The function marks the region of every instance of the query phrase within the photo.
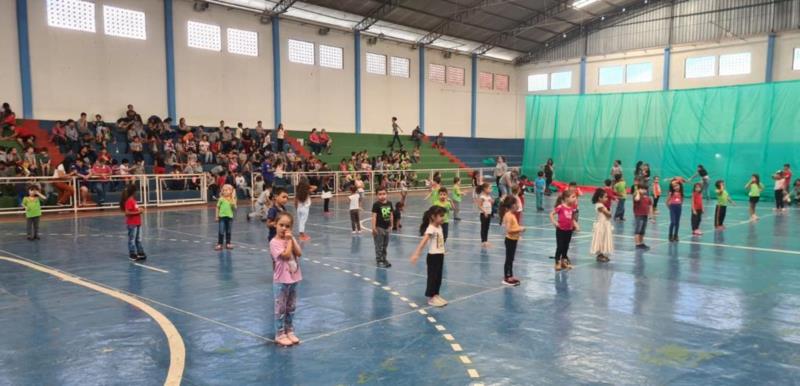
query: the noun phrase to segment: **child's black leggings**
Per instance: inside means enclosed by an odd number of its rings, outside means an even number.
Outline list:
[[[480,232],[481,242],[484,243],[488,241],[488,235],[491,219],[491,215],[487,215],[481,212],[480,217],[480,221],[481,225]]]
[[[439,294],[442,280],[444,256],[443,254],[427,254],[427,284],[425,294],[426,297],[432,297]]]
[[[359,210],[357,209],[351,209],[350,212],[351,226],[353,231],[360,231],[361,229],[360,219],[359,214]]]
[[[325,198],[323,201],[324,208],[324,212],[326,213],[329,212],[329,208],[330,200],[329,198]]]
[[[697,210],[692,214],[691,219],[691,226],[693,231],[699,230],[699,226],[701,221],[701,217],[703,213],[703,211],[701,210]]]
[[[564,230],[557,228],[556,231],[556,235],[557,247],[555,257],[555,262],[558,263],[563,259],[568,258],[567,254],[573,233],[573,230]]]
[[[505,238],[506,257],[504,267],[504,278],[508,278],[513,276],[513,265],[515,254],[517,248],[518,240],[514,240],[509,238]]]
[[[715,211],[715,227],[718,227],[723,226],[726,214],[727,206],[721,206],[717,205]]]

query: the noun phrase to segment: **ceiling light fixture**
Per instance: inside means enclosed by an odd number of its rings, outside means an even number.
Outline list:
[[[598,2],[600,0],[577,0],[572,3],[572,7],[578,9],[582,8],[594,3]]]

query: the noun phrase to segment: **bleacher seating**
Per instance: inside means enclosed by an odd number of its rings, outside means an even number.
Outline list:
[[[524,140],[520,139],[502,139],[480,138],[454,137],[445,137],[445,148],[456,156],[467,165],[471,167],[486,167],[483,162],[486,158],[495,158],[499,155],[504,155],[509,166],[520,166],[522,162],[522,158],[524,149]]]

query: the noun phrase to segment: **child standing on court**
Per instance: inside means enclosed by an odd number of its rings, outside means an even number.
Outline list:
[[[567,255],[572,236],[575,231],[579,230],[579,223],[573,218],[574,212],[574,205],[577,200],[577,194],[574,192],[565,191],[559,198],[554,209],[550,214],[551,223],[556,227],[556,237],[557,245],[555,257],[555,271],[560,271],[563,269],[572,269],[572,266]]]
[[[652,212],[654,215],[659,213],[658,205],[662,191],[660,185],[660,178],[656,175],[653,180],[652,191],[653,199]]]
[[[619,221],[624,221],[625,204],[627,191],[626,184],[622,174],[616,174],[614,177],[614,184],[613,188],[618,200],[616,208],[614,215],[614,220]]]
[[[388,268],[392,266],[387,259],[387,249],[390,235],[390,231],[394,226],[394,210],[390,201],[388,201],[388,193],[386,188],[379,188],[377,192],[377,200],[373,203],[371,219],[372,234],[375,246],[376,260],[376,265],[380,268]]]
[[[749,181],[745,186],[745,188],[748,192],[749,200],[749,209],[750,217],[751,221],[757,221],[758,217],[756,214],[756,206],[760,199],[761,194],[764,189],[763,183],[761,184],[759,175],[754,173]]]
[[[222,250],[224,240],[226,249],[233,249],[231,242],[232,223],[237,203],[233,186],[229,184],[223,185],[216,209],[216,219],[219,224],[218,229],[218,244],[213,248],[217,251]]]
[[[520,238],[520,234],[526,229],[520,225],[515,214],[518,203],[517,199],[513,196],[507,195],[500,206],[500,216],[506,231],[505,243],[506,251],[504,267],[504,275],[503,284],[509,286],[519,286],[520,282],[513,274],[513,264],[518,242]]]
[[[480,214],[480,222],[481,226],[480,228],[481,246],[485,248],[489,247],[488,236],[489,229],[492,216],[492,211],[494,199],[491,195],[491,185],[488,183],[484,183],[478,187],[479,192],[477,201]]]
[[[460,186],[460,177],[454,177],[454,183],[452,193],[452,200],[451,200],[453,208],[453,219],[456,221],[460,221],[461,219],[459,216],[460,208],[460,204],[462,200],[462,194]]]
[[[645,234],[648,219],[651,209],[651,201],[647,191],[647,186],[643,184],[634,186],[634,212],[635,218],[634,233],[635,249],[647,250],[651,249],[642,241]]]
[[[593,227],[592,240],[590,253],[595,254],[597,262],[608,262],[610,253],[612,253],[614,248],[613,243],[613,228],[610,221],[611,217],[609,206],[610,197],[607,191],[603,189],[597,189],[592,198],[592,202],[595,208],[596,218]]]
[[[731,205],[733,202],[730,198],[729,194],[725,188],[725,184],[723,180],[718,180],[715,184],[716,189],[717,201],[717,205],[715,209],[715,219],[714,223],[715,229],[719,231],[725,229],[724,222],[726,215],[727,206],[730,202]],[[753,205],[751,202],[751,206]]]
[[[420,235],[422,239],[413,253],[410,258],[411,264],[416,264],[423,248],[430,242],[426,260],[427,266],[427,282],[425,295],[428,299],[428,304],[435,307],[442,307],[447,305],[447,301],[439,295],[442,280],[445,249],[445,243],[442,225],[444,223],[445,209],[442,207],[433,205],[423,214],[423,220],[420,227]]]
[[[703,208],[703,183],[695,183],[693,188],[692,199],[692,216],[691,218],[692,234],[696,236],[702,235],[702,233],[699,229],[699,227],[704,209]]]
[[[438,198],[432,204],[436,206],[442,207],[445,211],[443,222],[441,225],[443,232],[443,236],[445,243],[448,237],[449,231],[449,217],[453,206],[452,202],[449,198],[447,189],[445,187],[441,186],[438,191]]]
[[[669,234],[669,242],[678,242],[678,234],[684,196],[682,179],[677,178],[673,178],[670,182],[667,201],[670,215]]]
[[[311,193],[314,191],[315,187],[311,186],[306,178],[302,177],[296,188],[295,197],[295,206],[297,213],[298,227],[299,237],[300,241],[307,241],[311,239],[305,232],[305,227],[309,214],[311,203]]]
[[[288,195],[284,187],[275,187],[273,190],[273,204],[270,208],[267,213],[268,241],[269,242],[275,237],[277,230],[276,225],[277,225],[276,221],[279,214],[286,211],[285,206],[288,201]]]
[[[46,197],[39,191],[39,187],[36,185],[31,185],[28,189],[28,196],[24,197],[22,201],[22,205],[25,209],[27,234],[28,241],[39,240],[38,233],[41,214],[41,200],[46,200]]]
[[[401,200],[400,202],[396,203],[394,208],[393,217],[392,230],[395,231],[402,228],[402,223],[401,225],[402,217],[402,213],[404,209],[404,201]]]
[[[275,217],[276,229],[276,235],[269,243],[273,266],[273,288],[275,324],[276,331],[275,340],[277,344],[285,347],[299,344],[300,340],[294,333],[293,321],[297,299],[297,285],[302,279],[299,261],[302,251],[299,244],[292,234],[293,218],[288,212],[281,212]]]
[[[537,211],[544,211],[543,200],[544,193],[546,182],[544,178],[544,172],[540,171],[537,173],[537,177],[534,182],[535,188],[536,201],[536,205]]]
[[[353,184],[350,189],[351,194],[348,196],[349,202],[349,211],[351,223],[352,233],[355,234],[361,233],[361,226],[359,212],[360,214],[360,203],[361,197],[356,188]]]
[[[147,258],[141,243],[141,216],[143,209],[139,208],[136,197],[138,188],[135,184],[127,185],[121,196],[120,205],[120,209],[125,213],[126,219],[126,225],[128,233],[128,240],[129,258],[134,261],[143,260]]]

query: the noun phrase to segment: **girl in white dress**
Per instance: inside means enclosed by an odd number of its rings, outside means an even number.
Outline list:
[[[613,227],[610,221],[611,217],[611,213],[606,205],[609,199],[607,192],[603,189],[597,189],[592,198],[596,214],[596,219],[593,225],[592,241],[590,251],[590,253],[595,254],[598,262],[609,262],[609,254],[613,252],[614,248],[613,241]]]

